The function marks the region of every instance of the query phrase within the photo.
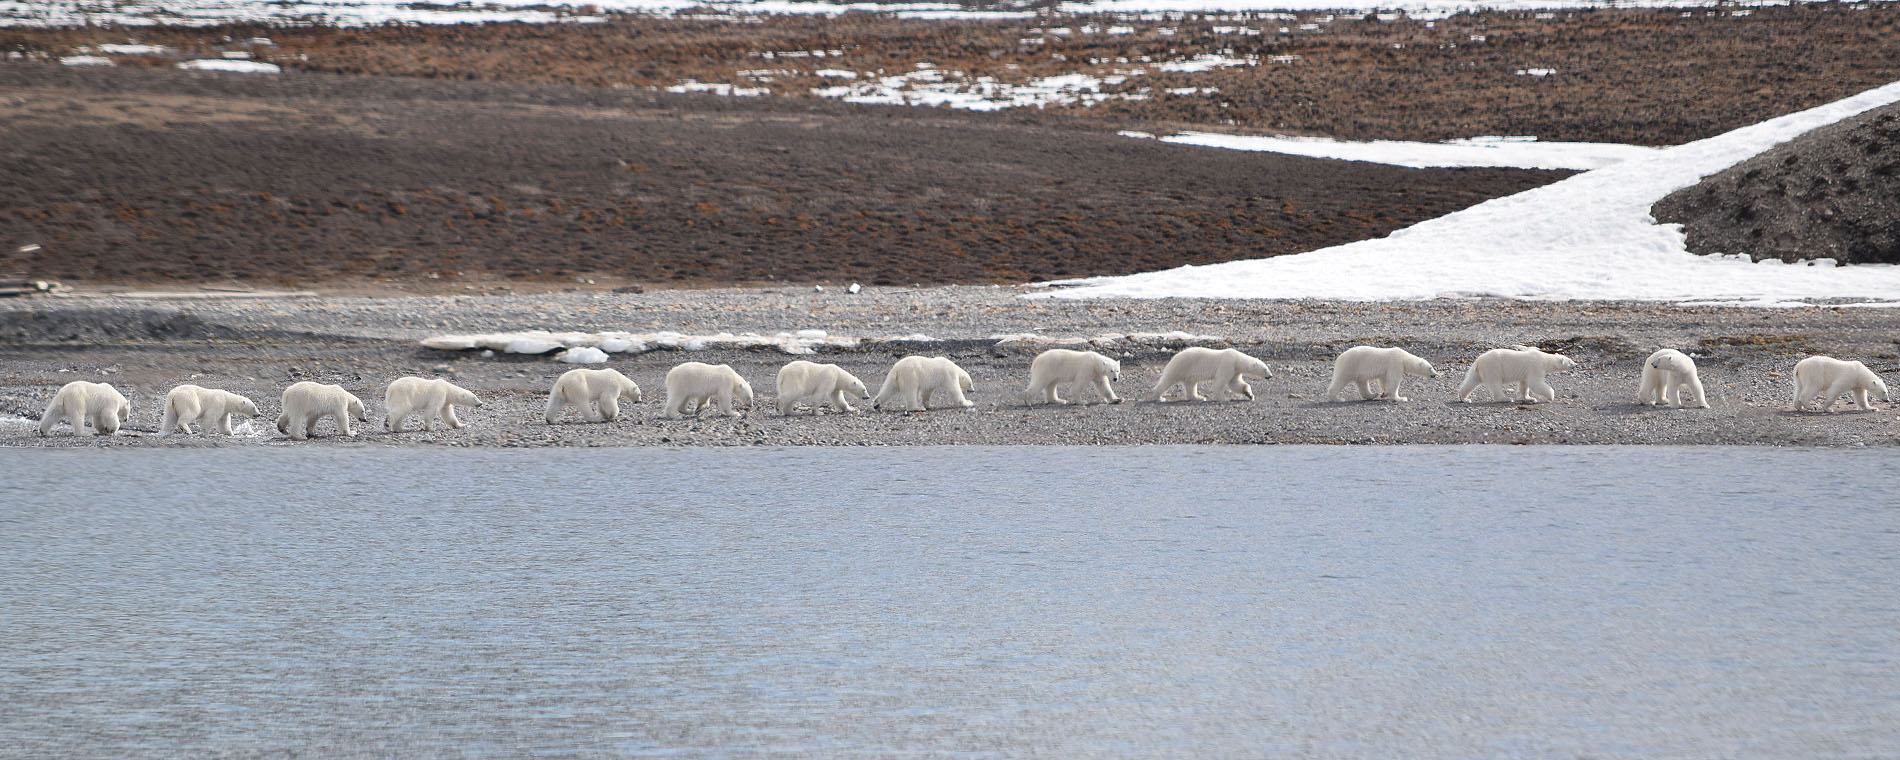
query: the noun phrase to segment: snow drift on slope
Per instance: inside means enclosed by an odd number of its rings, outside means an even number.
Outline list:
[[[1079,286],[1037,295],[1071,298],[1111,297],[1308,298],[1348,300],[1409,300],[1464,296],[1494,296],[1529,299],[1786,301],[1825,298],[1900,299],[1900,266],[1835,267],[1830,260],[1811,263],[1749,262],[1746,256],[1699,256],[1688,252],[1679,225],[1656,225],[1648,210],[1661,197],[1810,130],[1900,100],[1899,82],[1832,103],[1599,169],[1515,195],[1497,199],[1378,238],[1301,254],[1055,284]]]

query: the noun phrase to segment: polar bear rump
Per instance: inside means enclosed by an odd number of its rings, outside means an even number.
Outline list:
[[[421,415],[424,431],[432,430],[435,422],[441,421],[451,429],[460,429],[467,426],[454,414],[454,407],[480,407],[485,405],[475,394],[444,379],[438,378],[403,377],[391,382],[385,391],[385,429],[393,433],[402,431],[410,414]]]
[[[1092,388],[1101,399],[1109,403],[1120,403],[1122,399],[1116,395],[1110,384],[1120,378],[1120,362],[1098,352],[1061,349],[1045,350],[1032,361],[1030,380],[1025,392],[1025,403],[1031,405],[1046,403],[1066,404],[1077,399],[1083,388]],[[1059,386],[1068,386],[1071,398],[1067,400],[1058,395]]]
[[[625,398],[631,403],[638,403],[643,395],[635,383],[617,370],[579,368],[568,371],[560,376],[552,387],[544,415],[547,424],[556,424],[565,408],[572,407],[588,422],[612,422],[617,420],[619,414],[618,399]]]
[[[873,408],[883,408],[888,405],[903,411],[922,411],[927,409],[932,396],[940,393],[947,397],[952,406],[968,408],[976,405],[963,394],[974,390],[970,375],[948,358],[913,355],[898,360],[891,368],[873,401]]]
[[[1514,400],[1534,404],[1537,400],[1554,401],[1556,392],[1544,379],[1547,373],[1567,370],[1576,367],[1575,361],[1562,355],[1548,353],[1532,347],[1517,346],[1487,351],[1476,359],[1455,395],[1459,401],[1469,401],[1472,394],[1481,383],[1486,387],[1493,401]],[[1502,387],[1507,384],[1515,385],[1518,392],[1518,398],[1514,399],[1506,395]]]
[[[1841,395],[1849,395],[1855,405],[1865,412],[1873,409],[1869,401],[1870,393],[1877,394],[1882,401],[1891,401],[1887,387],[1882,379],[1860,361],[1844,361],[1825,356],[1812,356],[1798,362],[1794,370],[1794,409],[1804,412],[1817,395],[1821,398],[1821,411],[1831,411]]]
[[[1662,349],[1652,354],[1645,360],[1638,396],[1639,403],[1649,405],[1690,406],[1698,408],[1709,408],[1704,387],[1700,381],[1696,366],[1689,356],[1675,349]],[[1689,398],[1685,400],[1683,394],[1684,387],[1689,390]]]
[[[748,382],[729,365],[712,365],[699,362],[685,362],[668,371],[665,382],[667,393],[664,417],[675,418],[691,413],[696,415],[707,404],[717,407],[721,413],[734,418],[743,415],[734,409],[735,403],[752,404],[753,392]]]
[[[1263,361],[1235,349],[1215,349],[1203,347],[1189,347],[1178,352],[1168,363],[1155,387],[1143,399],[1150,401],[1159,401],[1178,384],[1183,387],[1186,398],[1197,401],[1210,400],[1200,394],[1198,385],[1212,381],[1214,385],[1212,400],[1225,400],[1234,395],[1250,400],[1254,398],[1253,388],[1244,379],[1250,377],[1265,379],[1274,376]]]
[[[49,435],[54,427],[62,421],[70,423],[74,435],[81,435],[87,422],[91,422],[95,435],[113,435],[130,417],[130,403],[111,384],[75,381],[62,386],[56,393],[43,414],[39,426],[39,435]]]
[[[250,417],[258,415],[258,409],[249,398],[223,390],[206,388],[192,384],[182,384],[167,392],[158,434],[162,438],[175,432],[189,435],[193,433],[192,425],[197,425],[200,432],[208,433],[214,431],[227,436],[233,434],[232,417],[239,415]]]
[[[1332,380],[1323,398],[1327,401],[1340,400],[1347,386],[1357,386],[1362,399],[1410,400],[1399,394],[1399,386],[1406,375],[1431,378],[1441,375],[1428,361],[1395,347],[1356,346],[1342,353],[1336,358]],[[1375,382],[1380,385],[1379,393],[1373,393],[1370,386]]]
[[[867,399],[871,396],[862,381],[836,364],[820,364],[803,360],[795,360],[782,367],[776,377],[777,406],[781,415],[791,415],[799,404],[809,405],[815,414],[821,405],[829,405],[834,411],[849,412],[856,410],[849,404],[848,398]]]
[[[277,430],[297,440],[303,440],[313,434],[318,423],[325,417],[331,417],[342,436],[354,436],[349,420],[368,422],[366,408],[362,401],[339,385],[301,381],[286,388],[282,395],[283,410],[277,420]]]

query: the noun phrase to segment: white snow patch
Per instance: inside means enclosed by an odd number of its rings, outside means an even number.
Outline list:
[[[113,61],[106,57],[87,55],[62,56],[59,60],[61,65],[81,67],[100,66],[111,66],[115,65]]]
[[[676,85],[665,87],[664,91],[672,93],[710,93],[722,96],[735,97],[756,97],[768,95],[772,92],[769,88],[759,87],[755,88],[741,87],[726,83],[704,83],[689,79],[682,81]]]
[[[139,56],[165,55],[170,53],[173,49],[159,45],[127,43],[127,44],[108,44],[98,45],[98,51],[103,54],[114,55]]]
[[[1075,287],[1038,294],[1066,298],[1120,297],[1305,298],[1368,301],[1484,296],[1550,300],[1568,299],[1770,303],[1840,298],[1900,301],[1900,265],[1835,266],[1805,263],[1751,262],[1746,255],[1698,256],[1687,251],[1680,225],[1657,224],[1649,215],[1650,206],[1664,196],[1809,131],[1900,100],[1899,81],[1832,103],[1605,167],[1412,226],[1387,236],[1296,255],[1058,283]]]
[[[815,69],[814,74],[818,77],[850,80],[854,80],[858,78],[857,72],[849,70],[839,69],[828,69]]]
[[[1251,66],[1258,66],[1259,59],[1253,55],[1242,58],[1212,54],[1203,54],[1187,60],[1167,62],[1156,65],[1159,71],[1177,73],[1198,73],[1220,68]]]
[[[1179,347],[1220,343],[1226,340],[1220,336],[1202,335],[1181,331],[1172,331],[1161,333],[1102,334],[1091,337],[1079,336],[1051,336],[1035,333],[1017,333],[990,335],[990,339],[996,340],[998,346],[1058,347],[1083,347],[1112,348],[1142,346],[1147,347]]]
[[[1159,139],[1171,143],[1388,164],[1417,168],[1446,167],[1501,167],[1588,170],[1655,155],[1660,149],[1633,145],[1563,142],[1541,142],[1532,137],[1483,136],[1438,143],[1394,141],[1348,142],[1319,137],[1245,136],[1210,133],[1188,132]]]
[[[565,350],[557,357],[557,361],[570,364],[600,364],[608,361],[608,353],[598,348],[583,346]]]
[[[1514,73],[1519,76],[1542,77],[1547,77],[1556,74],[1558,70],[1551,68],[1527,68],[1518,70]]]
[[[177,68],[190,70],[238,73],[254,73],[273,74],[280,73],[281,68],[275,64],[244,60],[199,59],[178,63]]]

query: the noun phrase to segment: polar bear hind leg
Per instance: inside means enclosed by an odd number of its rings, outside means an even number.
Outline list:
[[[1341,396],[1350,383],[1349,378],[1336,371],[1323,397],[1323,401],[1335,401],[1342,400]]]
[[[1467,370],[1467,374],[1454,394],[1457,401],[1469,403],[1472,394],[1481,382],[1481,376],[1475,365]]]

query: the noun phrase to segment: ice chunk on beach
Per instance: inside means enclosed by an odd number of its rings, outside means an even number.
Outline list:
[[[557,357],[558,362],[572,364],[599,364],[607,362],[609,358],[607,352],[591,347],[578,347],[566,350]]]
[[[538,355],[544,354],[563,348],[563,344],[544,334],[538,335],[529,334],[513,338],[506,343],[502,349],[505,353]]]
[[[111,66],[115,65],[110,59],[100,56],[86,55],[63,56],[59,60],[62,65],[79,67],[98,66]]]

